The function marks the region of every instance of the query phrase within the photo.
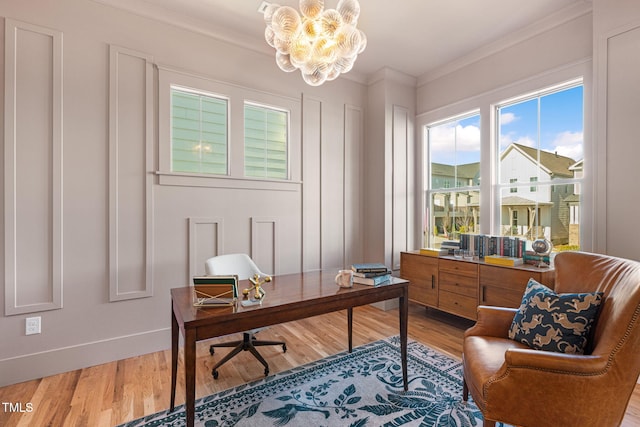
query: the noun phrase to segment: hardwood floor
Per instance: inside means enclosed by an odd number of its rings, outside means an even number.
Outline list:
[[[0,409],[0,426],[112,426],[166,409],[169,405],[170,383],[170,352],[167,350],[0,388],[0,402],[21,404],[22,412],[11,412],[4,403]],[[346,330],[346,313],[340,312],[275,326],[262,333],[264,338],[283,340],[287,342],[287,353],[282,353],[281,347],[261,347],[260,351],[269,362],[271,373],[279,372],[347,349]],[[473,322],[428,309],[410,303],[409,337],[457,358],[461,356],[463,331]],[[247,352],[243,352],[219,369],[219,379],[214,381],[209,371],[218,357],[209,356],[208,344],[214,340],[198,343],[196,398],[263,377],[263,367]],[[397,310],[385,312],[368,306],[354,309],[354,347],[398,333]],[[640,385],[636,387],[621,426],[628,427],[640,425]],[[182,375],[179,374],[176,404],[183,404]],[[27,404],[32,404],[33,411],[27,411]],[[183,372],[181,360],[178,372]]]

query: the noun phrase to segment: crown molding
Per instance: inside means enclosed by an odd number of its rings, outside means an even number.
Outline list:
[[[191,17],[169,9],[159,6],[148,0],[91,0],[98,3],[128,12],[141,17],[161,22],[207,36],[263,54],[272,56],[273,49],[269,47],[266,43],[260,44],[255,43],[255,39],[233,29],[228,27],[212,27],[211,24],[204,20]]]
[[[381,81],[393,81],[407,86],[416,87],[417,81],[416,77],[407,74],[396,70],[389,67],[384,67],[370,75],[366,83],[368,85],[372,85]]]
[[[428,83],[506,49],[561,25],[592,12],[592,4],[591,0],[583,0],[582,2],[571,5],[532,24],[510,34],[494,42],[487,44],[467,55],[463,56],[440,67],[419,76],[417,80],[417,86],[420,87]]]

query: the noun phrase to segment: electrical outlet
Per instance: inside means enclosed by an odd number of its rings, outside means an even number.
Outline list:
[[[39,334],[41,333],[41,317],[37,316],[39,317],[34,317],[26,318],[26,322],[25,333],[26,335]]]

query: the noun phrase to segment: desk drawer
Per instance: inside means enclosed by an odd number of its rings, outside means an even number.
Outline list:
[[[442,291],[446,291],[475,298],[477,298],[478,292],[477,280],[476,277],[472,277],[446,272],[442,272],[440,275],[440,288]]]
[[[439,294],[439,308],[444,311],[458,315],[470,319],[476,320],[477,316],[477,307],[478,303],[477,298],[466,296],[451,292],[441,290]]]

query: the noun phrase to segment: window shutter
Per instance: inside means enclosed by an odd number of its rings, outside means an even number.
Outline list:
[[[171,88],[171,121],[171,139],[172,171],[198,173],[226,175],[228,171],[228,160],[227,147],[228,143],[227,116],[227,100],[207,95]]]
[[[258,178],[287,179],[288,175],[287,162],[288,128],[288,112],[251,104],[245,104],[244,115],[245,149],[244,156],[245,166],[245,176]]]

